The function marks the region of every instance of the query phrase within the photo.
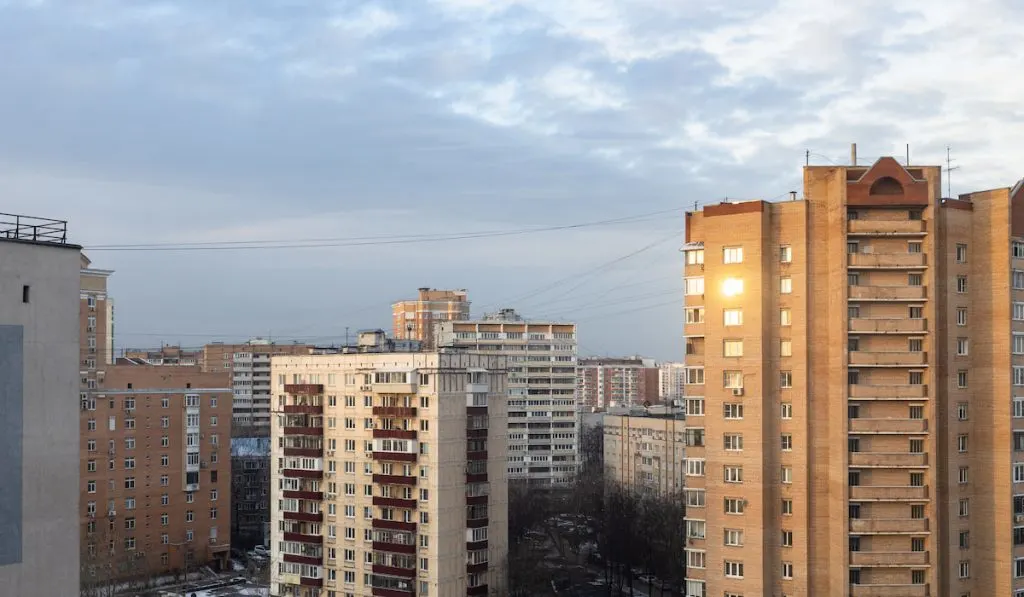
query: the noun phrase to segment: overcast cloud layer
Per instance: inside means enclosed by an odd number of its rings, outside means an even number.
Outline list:
[[[941,163],[950,144],[956,160],[952,193],[1010,185],[1024,173],[1024,56],[1018,50],[1024,4],[1010,0],[912,2],[791,0],[728,0],[717,8],[688,0],[450,0],[374,2],[271,0],[248,2],[113,0],[0,0],[0,210],[70,219],[72,239],[87,246],[135,243],[327,238],[470,232],[597,221],[677,208],[679,213],[622,225],[432,244],[204,252],[91,252],[96,267],[115,269],[118,345],[137,346],[266,335],[326,341],[358,328],[389,325],[389,304],[424,286],[469,288],[477,312],[508,305],[528,315],[578,319],[581,352],[682,358],[679,257],[683,208],[723,198],[775,198],[798,188],[806,150],[815,163],[843,162],[853,140],[865,158],[904,153],[908,141],[915,163]]]

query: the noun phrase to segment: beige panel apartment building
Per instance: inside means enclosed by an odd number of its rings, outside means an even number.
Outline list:
[[[421,342],[424,347],[432,347],[436,335],[435,327],[438,323],[446,321],[462,321],[470,319],[470,303],[467,290],[440,290],[428,288],[419,288],[417,299],[398,302],[392,305],[393,319],[393,338],[401,340],[415,340]]]
[[[93,268],[90,260],[82,253],[80,259],[80,306],[79,310],[80,328],[80,351],[79,368],[81,375],[80,393],[85,393],[97,387],[98,381],[102,380],[106,366],[114,363],[114,300],[108,293],[108,278],[113,274],[112,270]]]
[[[688,215],[685,260],[688,443],[687,454],[689,595],[746,595],[904,597],[1024,594],[1024,387],[1024,328],[1024,191],[1022,185],[942,199],[939,166],[903,166],[890,157],[869,165],[806,167],[804,200],[775,203],[756,201],[709,206]]]
[[[272,595],[297,597],[332,596],[384,597],[481,595],[504,594],[507,547],[506,376],[505,357],[458,352],[396,352],[379,333],[360,333],[360,346],[337,354],[273,357],[275,420],[272,430]]]
[[[198,366],[167,367],[131,364],[107,366],[104,382],[81,404],[80,496],[83,546],[83,582],[104,584],[115,578],[146,577],[213,562],[224,565],[230,548],[230,436],[231,394],[227,375],[202,373]]]
[[[575,374],[577,359],[576,325],[571,323],[527,321],[511,309],[504,309],[481,320],[462,322],[445,322],[439,325],[437,347],[454,347],[507,356],[508,362],[508,478],[546,486],[568,482],[577,470],[579,459],[580,418],[577,407]]]
[[[666,412],[662,414],[605,415],[603,419],[604,447],[604,468],[606,480],[640,491],[652,491],[663,494],[682,493],[684,487],[686,430],[682,413]]]

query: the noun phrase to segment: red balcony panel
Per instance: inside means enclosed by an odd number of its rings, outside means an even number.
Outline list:
[[[479,473],[475,474],[466,474],[466,483],[479,483],[488,481],[488,477],[486,473]]]
[[[323,471],[311,470],[289,469],[284,469],[282,473],[284,477],[301,478],[308,478],[321,479],[323,476]]]
[[[416,523],[378,519],[373,519],[372,523],[372,527],[378,529],[382,529],[397,530],[415,533],[417,527]]]
[[[478,451],[476,452],[467,452],[466,455],[467,460],[474,461],[486,461],[488,458],[488,451]]]
[[[409,462],[416,462],[418,458],[418,455],[414,453],[394,452],[387,452],[375,451],[371,454],[374,460],[386,461]]]
[[[489,594],[489,586],[485,584],[467,588],[467,596],[473,596],[471,597],[481,596],[485,596]]]
[[[466,542],[466,549],[469,551],[488,549],[488,543],[487,539],[482,541],[472,542]]]
[[[416,500],[412,499],[390,498],[377,496],[373,496],[372,500],[373,506],[392,507],[410,509],[416,509]]]
[[[409,597],[413,595],[412,588],[406,591],[402,590],[380,588],[374,587],[371,594],[375,597]]]
[[[283,450],[285,456],[292,456],[311,457],[315,458],[322,457],[323,455],[322,449],[316,448],[305,448],[285,447]]]
[[[323,413],[323,406],[305,405],[285,405],[282,410],[286,414],[311,414],[315,415]]]
[[[323,537],[319,535],[311,535],[296,533],[285,532],[283,535],[285,541],[290,541],[317,544],[323,544]]]
[[[318,436],[322,436],[324,432],[322,427],[286,427],[282,430],[284,435],[299,435]]]
[[[402,417],[417,417],[417,408],[413,407],[389,406],[374,406],[371,413],[375,416]]]
[[[282,512],[284,520],[291,520],[307,522],[322,522],[323,518],[323,513],[293,512],[286,512]]]
[[[294,554],[284,554],[283,558],[285,562],[313,565],[318,566],[323,564],[322,558],[318,557],[306,556]]]
[[[374,429],[372,433],[372,438],[391,439],[402,439],[415,440],[418,436],[417,431],[413,430],[381,429]]]
[[[482,496],[466,496],[466,505],[486,505],[488,502],[488,498],[487,494]]]
[[[467,429],[467,438],[474,439],[482,439],[487,437],[488,433],[488,429]]]
[[[488,526],[489,522],[489,518],[484,518],[480,519],[468,519],[466,522],[466,527],[471,529],[474,528],[480,528]]]
[[[486,406],[480,407],[467,407],[466,411],[468,415],[488,415],[488,410]]]
[[[401,485],[417,485],[417,478],[412,476],[391,475],[375,474],[371,476],[373,483],[378,484]]]
[[[323,578],[316,578],[300,577],[300,584],[304,586],[321,587],[323,586]]]
[[[412,554],[416,553],[416,545],[400,544],[375,541],[372,544],[373,551],[407,554]]]
[[[292,490],[291,490],[285,490],[283,493],[283,497],[288,498],[303,499],[320,501],[324,498],[322,492]]]
[[[399,568],[377,564],[373,564],[372,569],[373,573],[412,579],[415,577],[415,569],[409,569]]]
[[[482,573],[487,571],[488,567],[488,562],[476,564],[467,564],[466,571],[468,573]]]
[[[285,384],[284,389],[285,393],[295,395],[319,395],[324,393],[324,386],[321,384]]]

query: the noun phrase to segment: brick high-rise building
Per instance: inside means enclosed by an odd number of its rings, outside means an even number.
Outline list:
[[[630,407],[660,403],[659,370],[653,360],[639,357],[611,358],[601,357],[579,358],[576,370],[577,400],[580,407],[593,410],[617,406]]]
[[[126,364],[107,367],[100,387],[90,391],[81,406],[80,513],[83,543],[83,582],[106,586],[116,579],[157,575],[213,562],[225,564],[230,547],[230,470],[231,390],[227,373],[203,373],[198,366],[163,366]]]
[[[849,595],[853,597],[1019,595],[1024,586],[1024,428],[1024,359],[1024,313],[1024,184],[942,199],[938,166],[904,166],[890,157],[868,165],[806,167],[804,171],[805,199],[776,203],[754,201],[714,205],[686,215],[685,294],[687,349],[687,416],[690,432],[687,459],[689,595]]]
[[[276,417],[272,430],[272,596],[309,597],[326,594],[395,597],[419,595],[451,596],[504,594],[507,550],[506,422],[505,358],[466,352],[400,352],[384,340],[382,331],[360,333],[360,347],[329,354],[272,357]]]
[[[79,590],[77,424],[79,369],[78,285],[81,247],[67,242],[66,222],[40,218],[0,214],[0,595],[77,595]]]
[[[91,389],[95,389],[102,378],[106,366],[114,363],[114,301],[107,291],[108,279],[113,271],[91,267],[91,262],[84,254],[80,254],[80,305],[79,310],[80,328],[79,369],[81,373],[80,391],[83,395]]]
[[[393,304],[393,335],[395,339],[406,340],[417,340],[426,348],[432,347],[435,339],[435,328],[438,323],[446,321],[461,321],[470,319],[470,303],[466,290],[440,290],[428,288],[419,288],[417,299],[401,301]]]
[[[606,414],[602,421],[603,441],[603,458],[605,478],[622,486],[637,490],[653,490],[667,496],[682,492],[684,484],[685,463],[686,423],[682,411],[674,409],[654,409],[654,412],[638,412],[627,414]]]

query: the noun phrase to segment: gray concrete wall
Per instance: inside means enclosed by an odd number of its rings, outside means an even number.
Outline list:
[[[20,497],[0,490],[0,517],[9,517],[20,511],[20,526],[7,519],[0,521],[0,595],[29,595],[43,597],[65,597],[79,594],[80,513],[79,508],[79,416],[78,381],[79,339],[79,253],[77,249],[0,240],[0,326],[4,331],[0,337],[0,415],[21,409],[21,422],[0,421],[0,458],[20,461],[0,464],[1,483],[9,486],[15,483],[7,474],[20,476]],[[23,286],[30,286],[28,303],[23,302]],[[12,537],[7,530],[20,528],[19,537]],[[18,342],[16,328],[23,335]]]

